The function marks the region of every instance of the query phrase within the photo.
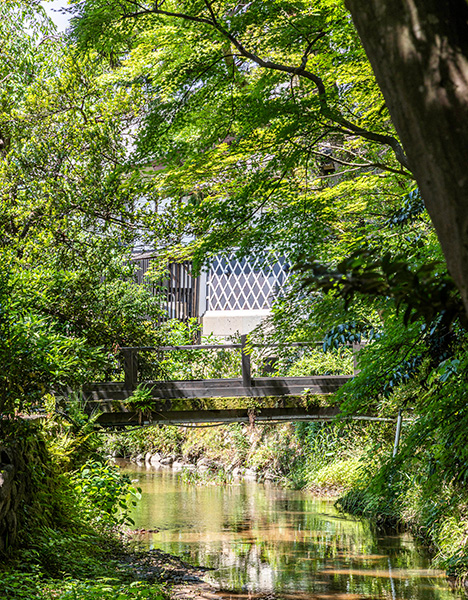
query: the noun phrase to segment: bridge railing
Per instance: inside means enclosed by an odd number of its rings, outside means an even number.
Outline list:
[[[236,377],[241,379],[243,387],[248,388],[252,386],[253,374],[259,365],[252,361],[252,353],[257,349],[267,349],[270,353],[266,358],[273,362],[277,359],[278,351],[296,349],[319,348],[323,346],[322,342],[302,342],[262,344],[249,341],[247,335],[242,335],[239,343],[183,345],[135,347],[125,347],[120,349],[123,371],[124,387],[129,390],[135,389],[139,383],[151,380],[168,380],[174,378],[165,376],[164,369],[164,355],[172,353],[186,353],[189,360],[202,362],[203,359],[194,358],[201,352],[218,351],[221,355],[221,360],[226,357],[226,351],[235,351],[238,355],[231,358],[231,362],[234,366]],[[357,344],[353,347],[354,361],[354,373],[357,368],[355,355],[359,348]],[[276,348],[276,355],[270,354]],[[184,376],[179,379],[189,379]]]

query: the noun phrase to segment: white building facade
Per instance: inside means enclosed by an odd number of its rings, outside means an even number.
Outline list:
[[[168,318],[176,318],[184,321],[192,317],[199,319],[202,325],[202,336],[212,334],[218,337],[227,337],[237,333],[244,334],[251,332],[266,317],[270,314],[274,298],[284,286],[288,277],[288,265],[286,260],[281,258],[268,262],[259,259],[245,258],[239,259],[233,256],[215,256],[210,266],[197,277],[193,277],[190,262],[168,264],[168,277],[157,286],[162,296]],[[153,253],[145,253],[133,257],[140,267],[137,276],[137,282],[143,284]]]

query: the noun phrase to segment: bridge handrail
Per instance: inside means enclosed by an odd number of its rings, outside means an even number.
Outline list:
[[[222,344],[218,344],[167,346],[121,347],[120,349],[124,358],[124,384],[127,389],[135,389],[138,384],[138,360],[137,356],[139,351],[160,351],[183,350],[200,350],[223,349],[241,349],[242,386],[249,389],[252,385],[250,347],[257,347],[323,346],[323,342],[300,342],[261,344],[263,343],[248,343],[247,335],[241,335],[241,336],[241,343]],[[356,353],[361,346],[357,344],[353,344],[354,364],[354,370],[357,371]]]
[[[120,347],[120,351],[161,351],[184,350],[190,350],[231,349],[241,348],[248,344],[236,343],[231,343],[227,344],[208,344],[186,345],[160,346],[152,346]],[[249,343],[248,346],[253,347],[287,347],[310,346],[316,345],[318,346],[322,346],[324,342],[293,342],[289,343]]]

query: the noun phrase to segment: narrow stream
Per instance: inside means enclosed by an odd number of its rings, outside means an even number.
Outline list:
[[[213,567],[204,577],[221,589],[236,592],[233,596],[250,598],[272,593],[281,598],[291,598],[343,600],[374,599],[457,599],[465,596],[450,589],[443,572],[430,569],[428,557],[408,534],[385,535],[375,531],[369,522],[344,515],[336,510],[332,501],[311,496],[306,493],[245,481],[229,486],[197,486],[185,484],[173,470],[125,464],[123,468],[142,488],[143,496],[133,514],[136,528],[159,530],[138,535],[140,545],[146,548],[158,548],[181,557],[192,564]]]

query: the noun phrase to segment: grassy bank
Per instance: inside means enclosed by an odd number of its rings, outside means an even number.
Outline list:
[[[65,531],[55,528],[44,528],[28,541],[28,547],[21,548],[3,564],[0,570],[0,597],[10,600],[63,600],[71,598],[75,600],[93,600],[97,599],[122,600],[165,600],[168,596],[163,584],[145,580],[138,563],[138,556],[132,556],[130,551],[112,535],[105,536],[94,531],[78,528],[74,531]]]
[[[433,555],[433,566],[445,570],[449,576],[457,578],[461,582],[468,578],[468,493],[464,484],[455,480],[449,481],[437,477],[435,465],[428,461],[423,470],[415,467],[414,462],[408,459],[409,446],[405,444],[398,456],[394,459],[388,454],[377,457],[361,470],[360,476],[353,486],[344,493],[338,501],[338,506],[343,510],[352,514],[364,516],[381,525],[408,529],[428,547]]]
[[[386,426],[363,423],[296,423],[278,425],[266,424],[245,425],[237,424],[211,428],[167,427],[150,427],[125,433],[113,434],[105,437],[103,451],[108,454],[128,458],[141,457],[147,453],[161,453],[194,465],[202,458],[207,460],[213,467],[197,480],[209,479],[213,470],[222,471],[227,475],[247,471],[250,475],[255,474],[259,480],[270,479],[286,487],[312,490],[319,493],[331,493],[336,494],[352,487],[358,478],[362,467],[361,458],[367,454],[374,445],[376,436],[386,431]]]

